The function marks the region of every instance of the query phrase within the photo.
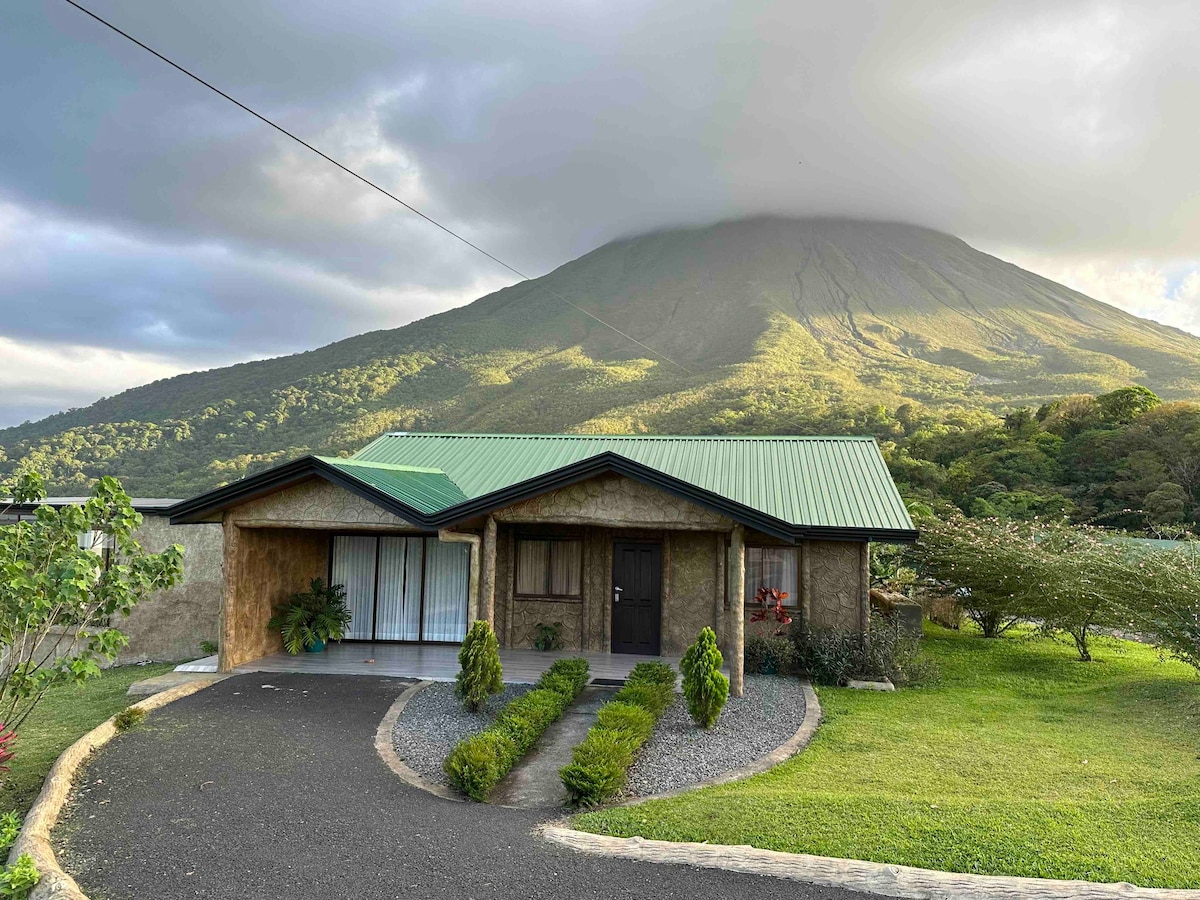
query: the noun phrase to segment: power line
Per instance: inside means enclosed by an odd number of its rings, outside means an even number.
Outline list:
[[[217,87],[74,0],[63,1],[215,93],[376,191],[396,202],[422,219],[526,281],[532,282],[534,279],[436,220],[317,148]],[[564,297],[544,284],[538,284],[540,288],[560,301],[689,375],[695,375],[693,371]]]

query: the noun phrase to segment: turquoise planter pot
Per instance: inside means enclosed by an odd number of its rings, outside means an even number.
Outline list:
[[[306,652],[315,653],[322,652],[325,648],[326,645],[324,641],[319,640],[310,647],[306,647]]]

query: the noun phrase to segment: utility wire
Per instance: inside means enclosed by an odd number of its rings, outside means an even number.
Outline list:
[[[526,281],[532,282],[534,279],[436,220],[317,148],[217,87],[74,0],[63,1],[215,93],[376,191],[396,202],[422,219]],[[689,375],[695,375],[693,371],[566,298],[545,284],[537,285],[560,301]]]

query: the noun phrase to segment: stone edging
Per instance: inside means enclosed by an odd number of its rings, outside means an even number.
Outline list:
[[[92,752],[108,743],[118,733],[114,723],[115,716],[102,723],[79,739],[60,755],[44,781],[41,791],[27,815],[18,837],[12,847],[8,858],[10,863],[26,852],[32,857],[41,876],[38,885],[30,892],[30,900],[88,900],[75,881],[58,864],[51,841],[51,833],[71,790],[76,773]],[[216,682],[208,680],[184,684],[153,695],[131,706],[149,712],[194,693]]]
[[[806,747],[812,739],[821,720],[822,712],[816,693],[810,682],[804,681],[802,685],[805,703],[805,714],[800,726],[791,738],[767,754],[735,770],[726,772],[709,779],[657,794],[634,797],[613,805],[617,807],[627,807],[654,800],[665,799],[700,789],[724,784],[762,773],[785,761]]]
[[[465,803],[465,799],[448,787],[425,778],[406,765],[396,752],[393,739],[393,730],[406,705],[418,693],[435,682],[426,680],[412,685],[405,689],[384,715],[376,731],[375,748],[378,755],[391,771],[409,785],[448,800]]]
[[[1200,900],[1200,890],[1143,888],[1126,883],[1103,884],[1090,882],[944,872],[905,866],[758,849],[752,847],[675,842],[597,835],[550,823],[538,827],[537,832],[547,840],[582,853],[657,863],[680,864],[791,880],[911,900],[1093,900]]]

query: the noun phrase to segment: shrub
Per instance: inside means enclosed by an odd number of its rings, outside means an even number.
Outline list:
[[[497,637],[487,622],[481,620],[474,623],[462,643],[459,654],[460,670],[456,677],[456,693],[463,701],[467,709],[473,712],[479,711],[490,695],[498,693],[503,689],[502,674]]]
[[[747,640],[744,653],[746,672],[756,674],[778,674],[783,675],[796,674],[796,649],[793,640],[787,637],[773,636],[762,637],[756,636]]]
[[[645,661],[635,666],[625,684],[599,711],[596,722],[581,743],[574,748],[571,763],[560,770],[560,776],[572,803],[579,805],[594,805],[616,794],[625,783],[628,769],[633,763],[640,748],[651,735],[656,721],[673,701],[676,673],[668,664]]]
[[[205,640],[200,642],[200,651],[206,655],[213,655],[219,652],[219,645],[213,641]]]
[[[140,708],[135,706],[130,706],[116,714],[114,718],[114,726],[117,731],[123,732],[135,727],[143,722],[147,716],[147,712],[144,708]]]
[[[561,633],[563,622],[545,623],[538,622],[535,627],[534,647],[541,651],[551,651],[559,649],[563,646]]]
[[[443,768],[452,785],[472,799],[482,802],[494,786],[511,768],[518,756],[515,744],[506,732],[489,729],[460,741],[453,749],[445,761]]]
[[[508,703],[485,730],[458,743],[445,760],[443,768],[453,786],[476,801],[484,801],[495,786],[539,739],[547,727],[559,718],[575,699],[586,684],[589,676],[587,660],[573,658],[556,661],[541,677],[533,689]]]
[[[921,653],[919,639],[877,614],[872,615],[869,636],[854,630],[832,630],[812,631],[797,628],[793,633],[798,671],[818,684],[843,685],[852,680],[889,680],[898,685],[934,682],[938,675],[936,666]]]
[[[728,696],[729,680],[720,672],[723,661],[722,656],[717,646],[715,632],[706,626],[700,633],[695,643],[688,648],[681,662],[683,674],[683,693],[687,702],[689,713],[695,722],[703,728],[710,728],[718,719]]]
[[[22,900],[28,897],[30,892],[40,882],[40,874],[30,854],[21,854],[13,864],[7,865],[0,871],[0,896]]]

